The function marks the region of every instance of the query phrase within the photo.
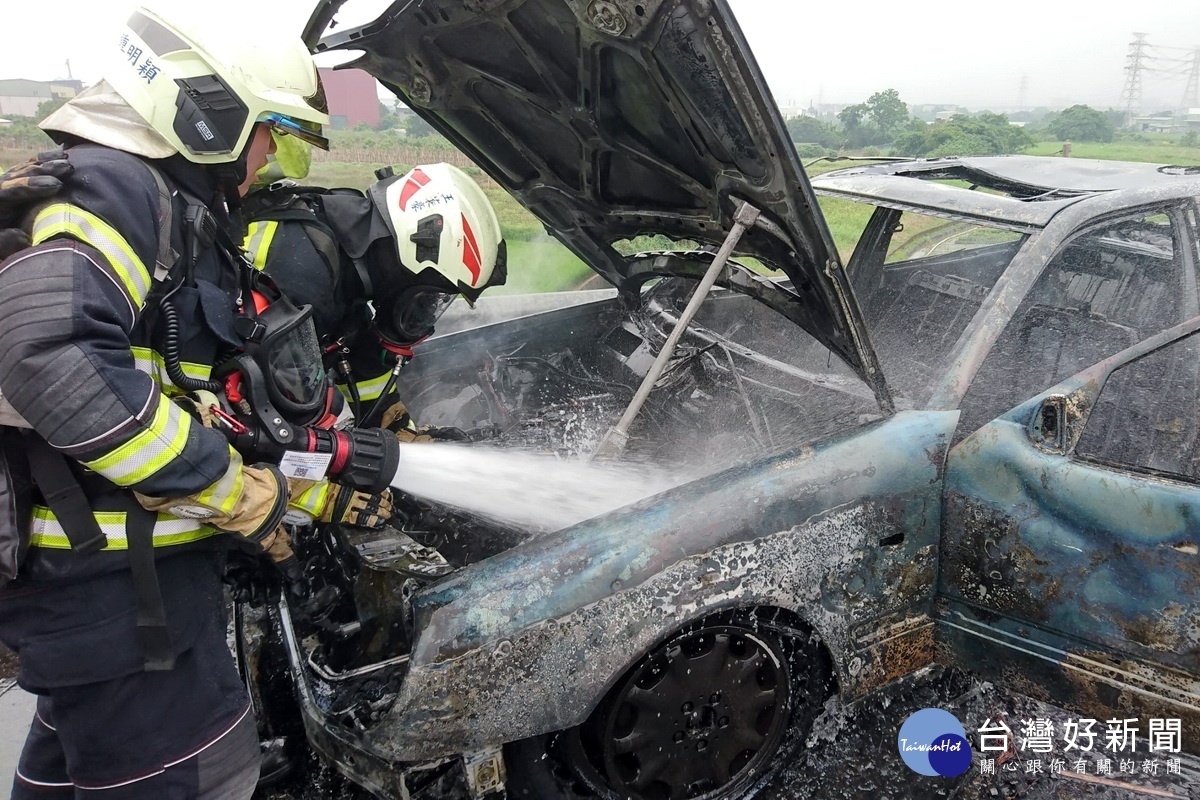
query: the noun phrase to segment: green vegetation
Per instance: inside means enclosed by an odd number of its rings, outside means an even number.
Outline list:
[[[1114,137],[1114,125],[1107,115],[1085,105],[1074,105],[1056,114],[1052,114],[1043,124],[1045,128],[1054,138],[1076,142],[1112,142]]]
[[[561,244],[546,235],[537,240],[508,239],[508,277],[505,285],[488,291],[494,295],[535,293],[570,290],[579,286],[595,274],[591,269]]]
[[[810,157],[824,154],[826,149],[836,149],[841,146],[843,139],[841,132],[835,125],[804,114],[786,119],[786,126],[793,142],[798,143],[798,147],[801,157]],[[805,152],[801,149],[805,147],[810,148],[815,145],[820,152]]]
[[[1004,115],[985,113],[975,117],[956,115],[946,122],[929,124],[915,119],[905,132],[897,136],[893,144],[893,152],[898,155],[929,157],[960,155],[985,155],[1006,154],[1020,152],[1033,145],[1034,141],[1023,129],[1012,125]]]
[[[843,127],[844,140],[849,147],[854,148],[889,143],[910,122],[906,105],[894,88],[872,94],[866,102],[847,106],[837,116]]]
[[[1157,163],[1181,165],[1200,165],[1200,147],[1189,147],[1163,140],[1140,142],[1118,135],[1115,140],[1109,143],[1093,142],[1072,142],[1072,157],[1080,158]],[[1062,149],[1062,141],[1038,142],[1026,151],[1028,155],[1057,155]]]

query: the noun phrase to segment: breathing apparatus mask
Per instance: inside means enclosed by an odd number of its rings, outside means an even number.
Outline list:
[[[356,428],[344,431],[333,428],[343,409],[343,400],[325,371],[309,305],[297,307],[279,292],[259,291],[273,285],[260,272],[254,275],[260,286],[249,293],[254,306],[234,323],[245,344],[243,352],[225,362],[218,370],[231,413],[216,414],[233,446],[242,453],[278,463],[290,452],[318,454],[325,458],[327,475],[343,485],[377,493],[387,487],[398,465],[399,453],[395,437],[384,430]]]
[[[243,316],[236,321],[235,327],[246,342],[244,356],[234,361],[244,367],[248,359],[253,361],[262,376],[267,396],[287,421],[298,425],[325,424],[330,416],[336,419],[337,393],[323,367],[322,356],[312,318],[311,305],[297,307],[281,294],[271,300],[261,292],[252,292],[255,309],[254,316]]]

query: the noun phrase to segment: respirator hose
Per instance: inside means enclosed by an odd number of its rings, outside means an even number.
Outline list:
[[[186,391],[206,391],[217,393],[222,391],[223,385],[219,381],[194,378],[185,374],[182,367],[180,352],[180,334],[181,328],[178,312],[168,296],[161,301],[160,306],[163,319],[162,353],[165,367],[169,377],[176,386]]]

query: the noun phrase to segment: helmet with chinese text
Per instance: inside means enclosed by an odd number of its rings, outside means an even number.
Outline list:
[[[420,165],[403,175],[386,178],[371,186],[367,193],[377,214],[381,216],[392,236],[374,246],[369,258],[376,329],[382,338],[401,345],[414,342],[430,334],[436,321],[457,295],[472,303],[488,288],[506,282],[506,247],[495,211],[480,186],[466,173],[447,163]]]
[[[186,159],[199,164],[226,164],[240,161],[256,124],[269,124],[274,131],[295,136],[314,145],[328,148],[322,129],[329,119],[319,75],[310,55],[299,37],[260,27],[221,25],[198,14],[183,25],[146,8],[135,9],[112,41],[104,45],[103,78],[123,100]],[[184,12],[172,8],[172,19]]]

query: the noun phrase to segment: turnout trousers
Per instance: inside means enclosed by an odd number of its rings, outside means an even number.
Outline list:
[[[200,800],[249,800],[257,780],[259,753],[254,717],[227,643],[220,554],[209,548],[159,558],[157,565],[174,662],[174,668],[147,670],[138,632],[132,582],[128,569],[65,582],[17,580],[0,590],[0,639],[20,657],[18,684],[37,696],[37,708],[13,781],[13,800]]]

